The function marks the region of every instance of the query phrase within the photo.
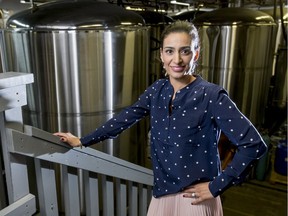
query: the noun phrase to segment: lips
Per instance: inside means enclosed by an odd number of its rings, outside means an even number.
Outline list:
[[[186,67],[184,66],[171,66],[171,69],[175,72],[183,72]]]

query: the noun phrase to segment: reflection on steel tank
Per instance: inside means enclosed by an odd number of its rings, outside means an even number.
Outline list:
[[[7,22],[7,28],[1,34],[2,52],[5,52],[5,71],[16,71],[33,73],[35,77],[35,83],[29,88],[28,97],[28,105],[24,110],[27,114],[25,119],[27,123],[50,132],[61,131],[69,131],[79,136],[86,134],[99,126],[125,107],[135,102],[140,94],[144,91],[147,86],[149,28],[145,27],[145,23],[142,17],[135,13],[118,6],[107,3],[86,0],[69,2],[61,1],[44,4],[40,6],[14,14]],[[144,120],[121,134],[118,138],[94,145],[92,147],[127,160],[137,163],[141,163],[139,153],[146,143],[146,137],[148,132],[146,124]]]
[[[271,80],[270,91],[267,111],[265,121],[266,119],[265,125],[269,130],[270,135],[277,131],[282,124],[287,120],[287,95],[288,91],[287,84],[287,76],[288,72],[287,63],[287,43],[288,21],[288,8],[279,6],[279,7],[274,9],[270,9],[260,8],[259,10],[268,14],[273,17],[277,25],[275,41],[271,41],[275,46],[274,52],[273,67],[273,76]]]
[[[4,12],[1,8],[0,10],[0,28],[3,29],[4,27]],[[3,71],[2,66],[2,55],[0,51],[0,73],[4,72]]]
[[[148,73],[149,84],[151,84],[158,79],[164,77],[163,66],[160,57],[160,40],[161,34],[165,27],[169,24],[173,22],[173,19],[167,15],[166,15],[162,13],[151,11],[137,11],[137,13],[141,16],[142,16],[145,21],[146,25],[150,27],[150,50],[149,55],[150,53],[149,68],[149,75]]]
[[[193,21],[198,28],[201,40],[201,52],[199,62],[198,72],[206,79],[211,82],[218,84],[224,87],[242,112],[254,123],[256,127],[261,127],[264,121],[265,109],[267,102],[270,80],[272,75],[273,47],[268,41],[274,40],[273,32],[276,26],[273,18],[265,13],[244,8],[223,8],[208,12],[196,17]]]
[[[194,19],[200,15],[204,13],[206,13],[206,11],[202,10],[193,10],[189,11],[182,11],[175,14],[171,16],[174,20],[185,20],[189,22],[193,22]]]
[[[287,99],[287,75],[288,71],[287,66],[287,43],[288,21],[288,8],[277,8],[274,13],[274,9],[261,9],[261,11],[271,15],[274,19],[277,25],[276,36],[274,41],[271,42],[275,44],[275,56],[273,64],[273,74],[275,77],[275,83],[278,84],[274,86],[275,92],[273,100],[277,105],[281,107],[285,106]],[[279,11],[282,10],[282,12]]]

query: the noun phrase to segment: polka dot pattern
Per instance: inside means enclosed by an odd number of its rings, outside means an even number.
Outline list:
[[[154,179],[153,195],[156,197],[179,192],[189,185],[203,181],[210,181],[209,187],[212,194],[216,196],[220,194],[230,186],[235,184],[247,175],[247,170],[255,160],[265,153],[266,147],[257,131],[251,123],[238,109],[228,96],[226,91],[219,86],[210,83],[197,76],[196,80],[177,92],[174,100],[172,102],[173,88],[168,79],[162,79],[157,81],[153,84],[141,95],[136,103],[122,111],[122,112],[90,134],[81,138],[82,145],[87,146],[96,143],[108,138],[113,138],[126,129],[130,127],[144,117],[150,114],[151,134],[151,155],[153,163]],[[220,157],[218,153],[218,142],[221,130],[238,148],[233,160],[223,172],[221,169]]]

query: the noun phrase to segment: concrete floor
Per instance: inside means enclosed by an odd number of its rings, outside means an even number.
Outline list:
[[[273,184],[265,181],[250,180],[246,182],[239,186],[235,186],[227,190],[221,197],[222,197],[224,216],[287,216],[287,184],[283,184],[277,183]]]

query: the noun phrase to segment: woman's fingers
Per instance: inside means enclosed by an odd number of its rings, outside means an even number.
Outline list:
[[[188,188],[183,191],[184,193],[183,197],[192,199],[191,205],[192,204],[198,204],[208,199],[214,198],[210,191],[208,186],[209,184],[209,182],[203,182],[205,183],[200,183],[192,186]]]
[[[52,135],[54,135],[59,137],[61,142],[64,142],[69,144],[70,146],[75,147],[81,146],[81,143],[79,137],[78,137],[74,135],[69,132],[66,133],[62,132],[57,132]]]

